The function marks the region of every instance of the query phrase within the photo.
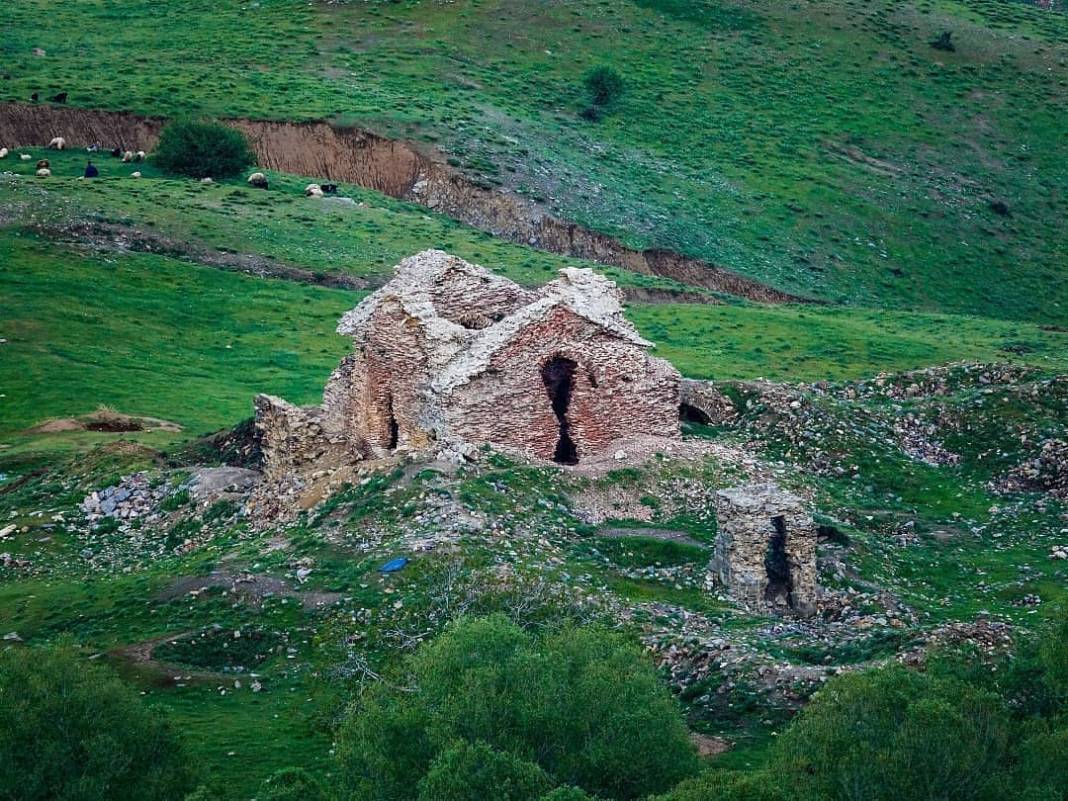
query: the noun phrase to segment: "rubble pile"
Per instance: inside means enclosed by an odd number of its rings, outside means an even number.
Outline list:
[[[1038,454],[1018,466],[1000,481],[995,483],[995,488],[1001,491],[1016,492],[1043,491],[1060,500],[1068,500],[1068,441],[1060,439],[1047,439],[1041,443]]]

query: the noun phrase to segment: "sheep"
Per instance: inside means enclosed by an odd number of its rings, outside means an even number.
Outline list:
[[[136,155],[131,151],[123,151],[122,158],[122,163],[128,163],[133,161]]]
[[[121,157],[123,150],[119,147],[114,147],[110,152],[111,156],[117,158]]]
[[[68,92],[61,92],[49,98],[51,101],[57,103],[66,103],[68,98]]]
[[[139,150],[134,153],[134,160],[138,162],[143,162],[146,157],[145,151]]]
[[[329,183],[327,184],[321,184],[321,188],[324,194],[337,194],[337,184]]]
[[[20,154],[20,159],[23,161],[27,161],[31,160],[32,156],[29,154]]]
[[[36,177],[47,177],[51,176],[51,171],[47,168],[41,168],[36,170]]]
[[[248,177],[247,182],[252,187],[267,190],[269,186],[268,180],[264,173],[260,172],[255,172]]]
[[[304,193],[306,197],[322,198],[324,194],[320,185],[318,184],[310,184],[305,187]]]
[[[0,148],[0,159],[4,159],[8,156],[9,152],[7,148]]]
[[[65,138],[61,137],[55,137],[49,142],[48,147],[49,149],[62,150],[66,147],[66,142]]]
[[[209,185],[214,183],[213,179],[209,177],[205,177],[200,180],[201,185],[202,184],[209,184]]]
[[[132,173],[131,174],[130,178],[140,178],[142,177],[142,173],[140,171],[136,171]]]
[[[48,159],[40,159],[36,164],[37,169],[46,169],[50,168],[50,163]]]

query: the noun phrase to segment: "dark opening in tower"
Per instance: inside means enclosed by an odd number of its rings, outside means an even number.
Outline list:
[[[570,435],[570,425],[567,414],[574,385],[574,379],[577,366],[575,361],[561,357],[555,357],[542,367],[541,375],[559,425],[559,434],[553,458],[554,462],[572,465],[578,462],[577,448]]]
[[[768,542],[765,558],[765,568],[768,580],[765,596],[766,601],[774,603],[781,599],[788,604],[791,600],[792,585],[787,554],[787,531],[784,516],[777,516],[771,519],[773,531]]]
[[[387,399],[387,415],[388,449],[392,451],[397,448],[399,440],[399,426],[394,411],[392,395]]]

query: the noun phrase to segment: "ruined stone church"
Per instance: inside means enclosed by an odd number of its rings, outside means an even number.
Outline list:
[[[270,395],[257,397],[257,423],[262,436],[268,477],[311,465],[332,466],[455,443],[467,446],[487,444],[570,466],[636,436],[679,437],[679,374],[667,361],[649,355],[651,346],[624,317],[621,295],[615,283],[591,270],[568,268],[541,289],[529,289],[440,251],[429,250],[401,261],[392,279],[342,317],[337,332],[352,338],[354,349],[329,378],[321,407],[297,407]]]

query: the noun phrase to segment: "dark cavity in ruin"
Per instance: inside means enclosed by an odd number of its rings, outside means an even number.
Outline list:
[[[553,459],[556,463],[572,465],[578,463],[578,458],[576,446],[569,433],[570,426],[567,415],[574,383],[574,378],[577,365],[575,361],[557,356],[542,367],[542,378],[551,402],[553,410],[559,424],[559,435]]]
[[[393,450],[397,449],[399,438],[399,426],[394,411],[392,397],[388,400],[388,449]]]
[[[765,557],[765,567],[769,581],[766,589],[765,600],[773,602],[780,597],[788,601],[792,590],[790,574],[786,550],[786,540],[787,534],[784,516],[777,516],[771,519],[773,534],[769,540]]]
[[[711,420],[710,416],[700,409],[687,403],[682,403],[679,407],[679,416],[681,421],[707,425],[711,424]]]

